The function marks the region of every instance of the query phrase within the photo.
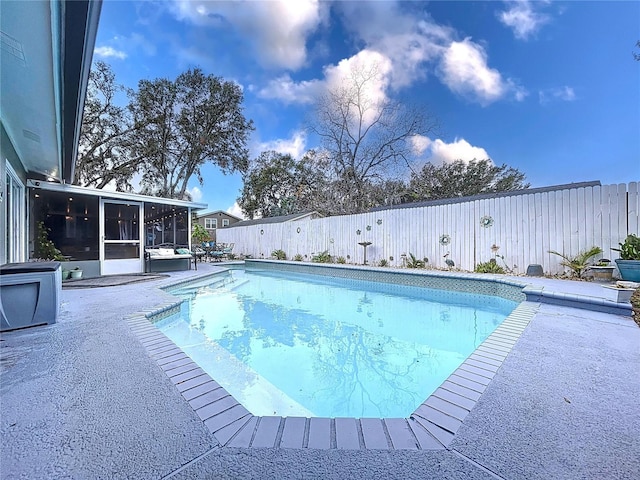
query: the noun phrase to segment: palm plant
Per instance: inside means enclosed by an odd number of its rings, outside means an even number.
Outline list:
[[[272,252],[272,257],[273,257],[278,260],[286,260],[287,258],[287,256],[285,252],[281,249],[277,249]]]
[[[417,258],[411,253],[409,253],[409,257],[410,257],[406,264],[407,268],[425,268],[428,259],[421,260]]]
[[[560,264],[567,267],[572,271],[572,275],[578,278],[582,278],[582,274],[589,266],[589,260],[595,256],[602,253],[602,248],[594,246],[579,253],[575,256],[571,257],[552,250],[547,251],[550,253],[559,256],[563,259]]]
[[[317,263],[332,263],[332,258],[328,251],[329,250],[326,250],[322,252],[312,256],[312,260],[310,261]]]

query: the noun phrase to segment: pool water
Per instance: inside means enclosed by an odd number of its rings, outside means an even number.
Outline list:
[[[184,300],[179,312],[155,324],[213,378],[255,415],[339,417],[407,417],[440,385],[511,312],[518,303],[497,297],[313,275],[247,269],[229,271],[195,285],[170,291]]]

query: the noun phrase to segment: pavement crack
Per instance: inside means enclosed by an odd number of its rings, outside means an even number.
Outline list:
[[[201,454],[197,456],[188,462],[167,475],[161,478],[161,480],[167,480],[172,478],[188,468],[192,465],[211,454],[213,452],[220,449],[222,446],[218,445]]]
[[[499,475],[488,468],[479,463],[454,449],[447,449],[452,452],[464,460],[470,463],[476,467],[482,470],[496,479],[501,480],[506,480],[505,478]]]

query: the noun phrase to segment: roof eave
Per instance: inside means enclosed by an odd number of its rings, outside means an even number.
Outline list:
[[[74,175],[88,81],[97,32],[102,0],[78,0],[63,2],[64,7],[61,13],[61,60],[62,90],[60,94],[62,111],[61,144],[61,167],[60,174],[62,182],[72,183]]]

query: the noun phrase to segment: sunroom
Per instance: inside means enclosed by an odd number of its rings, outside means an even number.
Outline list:
[[[162,245],[166,246],[191,248],[191,230],[192,212],[206,208],[206,204],[111,191],[99,190],[52,182],[29,180],[27,184],[29,192],[28,207],[28,250],[30,259],[38,259],[41,254],[43,241],[51,241],[64,257],[63,266],[66,270],[82,269],[85,277],[130,273],[140,273],[145,271],[144,250]]]

